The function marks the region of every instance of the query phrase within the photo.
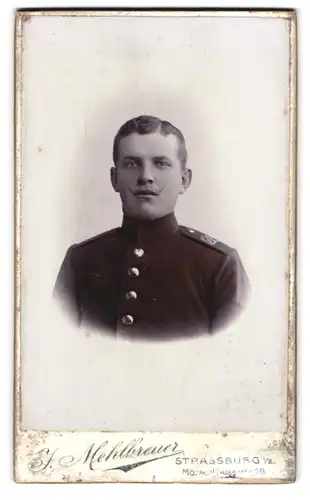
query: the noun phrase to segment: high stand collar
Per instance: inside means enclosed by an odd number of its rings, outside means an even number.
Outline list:
[[[156,243],[165,243],[169,237],[177,233],[179,228],[174,212],[160,218],[152,220],[136,219],[130,217],[126,214],[123,215],[122,227],[124,234],[136,244],[141,246]]]

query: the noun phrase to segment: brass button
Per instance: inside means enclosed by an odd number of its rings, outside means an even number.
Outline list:
[[[129,269],[128,272],[129,276],[134,277],[140,276],[138,275],[140,274],[138,269],[135,267],[133,267]]]
[[[134,318],[130,315],[127,314],[122,317],[121,321],[123,325],[129,325],[133,324],[134,320]]]
[[[128,291],[125,296],[126,299],[129,300],[133,300],[137,299],[137,293],[134,291]]]
[[[135,248],[133,251],[134,255],[139,258],[143,256],[144,254],[144,250],[141,248]]]

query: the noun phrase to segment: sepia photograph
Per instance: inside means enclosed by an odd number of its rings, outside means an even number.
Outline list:
[[[25,10],[16,12],[16,82],[15,93],[16,167],[16,324],[15,478],[19,482],[293,482],[295,475],[295,222],[296,198],[296,12],[292,10],[87,10]]]
[[[110,171],[111,183],[115,192],[120,196],[123,216],[121,228],[110,230],[69,248],[60,270],[55,289],[55,295],[60,297],[77,324],[96,325],[104,331],[110,330],[118,336],[127,333],[131,339],[138,334],[147,339],[160,335],[165,340],[177,335],[215,332],[219,327],[229,323],[234,315],[242,310],[247,294],[247,277],[236,251],[215,239],[192,228],[179,226],[174,211],[178,196],[190,188],[192,172],[187,166],[187,150],[182,132],[170,123],[153,116],[143,115],[131,119],[121,126],[115,137],[113,145],[113,166]]]

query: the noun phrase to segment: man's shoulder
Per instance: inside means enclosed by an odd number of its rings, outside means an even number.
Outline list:
[[[120,226],[101,233],[91,237],[87,239],[77,243],[73,244],[71,248],[77,251],[86,249],[85,250],[93,248],[99,245],[99,246],[113,242],[117,239],[120,233]]]
[[[213,237],[208,235],[193,228],[185,226],[180,226],[180,231],[181,235],[209,250],[226,255],[236,252],[233,248],[218,240]]]

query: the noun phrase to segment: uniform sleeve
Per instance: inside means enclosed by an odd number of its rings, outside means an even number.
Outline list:
[[[80,311],[78,305],[76,278],[73,261],[73,253],[74,245],[69,248],[61,265],[56,281],[53,292],[53,297],[59,304],[62,310],[72,319],[74,323],[79,324],[80,320]]]
[[[214,283],[214,296],[212,318],[212,333],[224,327],[231,323],[241,313],[245,306],[249,295],[250,289],[249,281],[237,251],[233,250],[225,257],[223,262],[217,272]]]

